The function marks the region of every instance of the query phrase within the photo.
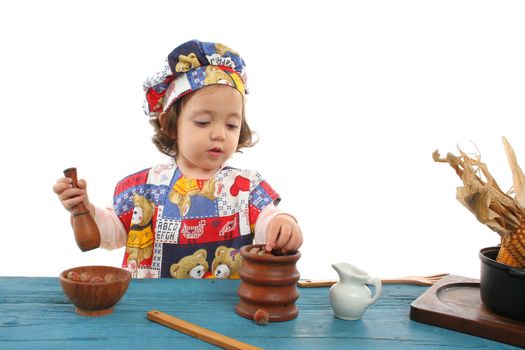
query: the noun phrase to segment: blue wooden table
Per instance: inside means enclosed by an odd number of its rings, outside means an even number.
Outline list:
[[[361,321],[345,321],[335,318],[329,304],[328,288],[310,288],[300,289],[300,297],[297,303],[300,310],[298,318],[290,321],[260,326],[237,315],[233,310],[238,300],[236,293],[239,282],[227,280],[176,280],[170,279],[132,280],[128,290],[111,315],[95,318],[76,315],[73,306],[62,292],[58,278],[0,277],[0,349],[105,349],[217,349],[212,345],[148,320],[145,314],[150,310],[155,309],[244,342],[266,349],[507,349],[517,349],[511,346],[485,339],[409,320],[410,303],[425,291],[426,287],[399,285],[385,285],[380,300],[366,311]]]

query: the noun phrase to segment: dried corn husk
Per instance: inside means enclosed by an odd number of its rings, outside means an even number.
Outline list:
[[[502,191],[489,171],[487,166],[477,157],[470,157],[458,147],[460,155],[456,156],[448,152],[445,158],[441,158],[437,149],[433,154],[434,161],[448,163],[462,180],[463,186],[457,188],[456,199],[460,202],[474,214],[478,220],[499,234],[501,238],[501,247],[497,260],[508,265],[519,267],[525,267],[525,176],[518,164],[513,150],[507,140],[503,138],[505,150],[513,173],[514,187],[514,197]]]
[[[515,199],[518,205],[523,209],[525,209],[525,176],[522,170],[518,164],[516,156],[512,147],[508,141],[504,136],[503,139],[504,147],[507,157],[513,176],[513,184]]]

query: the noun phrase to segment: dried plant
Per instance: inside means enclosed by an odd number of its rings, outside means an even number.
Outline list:
[[[513,175],[514,189],[507,193],[503,192],[494,178],[490,173],[486,164],[480,161],[480,156],[469,156],[458,147],[459,157],[447,152],[446,157],[442,158],[437,150],[433,153],[433,161],[448,163],[462,180],[463,186],[457,188],[456,198],[475,215],[478,220],[499,234],[501,238],[501,246],[497,261],[516,267],[525,267],[525,176],[519,166],[514,151],[504,136],[503,139],[504,146]]]

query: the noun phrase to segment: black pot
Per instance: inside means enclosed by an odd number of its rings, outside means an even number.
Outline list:
[[[499,251],[499,247],[489,247],[481,250],[479,254],[481,261],[480,292],[481,299],[486,306],[496,313],[513,319],[525,321],[525,269],[512,267],[495,261]]]

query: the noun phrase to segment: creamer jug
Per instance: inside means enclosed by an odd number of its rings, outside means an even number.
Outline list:
[[[330,289],[330,302],[336,317],[346,320],[359,320],[368,306],[376,302],[381,294],[382,288],[381,280],[370,276],[364,271],[348,263],[331,264],[339,276],[339,282],[333,285]],[[370,290],[366,284],[375,286],[375,294],[373,298]]]

